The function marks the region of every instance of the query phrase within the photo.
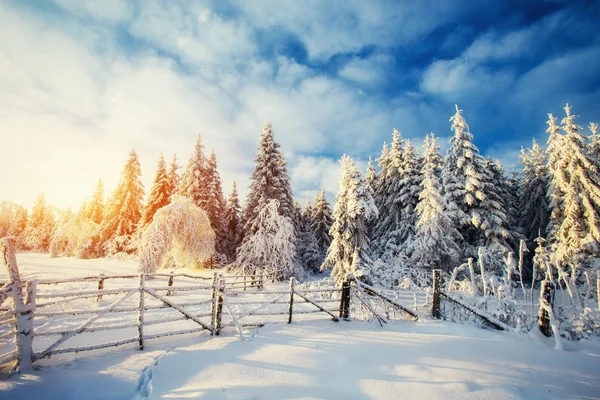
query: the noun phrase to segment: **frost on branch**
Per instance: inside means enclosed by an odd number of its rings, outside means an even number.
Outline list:
[[[271,200],[262,207],[251,228],[254,233],[246,239],[238,250],[237,261],[242,273],[262,273],[273,276],[279,280],[285,280],[297,275],[297,264],[295,246],[296,238],[293,224],[290,218],[278,214],[279,203],[277,200]]]
[[[215,235],[212,229],[206,212],[194,204],[190,198],[174,195],[171,203],[157,211],[152,222],[143,233],[139,257],[140,263],[139,272],[150,273],[155,272],[162,264],[166,254],[170,253],[178,265],[184,265],[210,257],[214,253]]]

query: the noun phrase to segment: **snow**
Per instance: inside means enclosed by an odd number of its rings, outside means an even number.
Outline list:
[[[317,320],[296,320],[290,325],[283,323],[287,318],[283,315],[280,323],[270,323],[261,328],[246,330],[242,341],[234,328],[225,328],[217,338],[202,332],[147,341],[143,352],[134,343],[113,349],[74,354],[62,354],[36,362],[37,370],[0,379],[0,399],[140,399],[151,398],[264,399],[378,399],[402,398],[421,399],[536,399],[597,398],[600,394],[600,340],[564,341],[565,351],[553,350],[554,340],[535,333],[528,335],[481,329],[475,326],[432,320],[390,322],[382,327],[378,324],[355,321],[332,322],[330,318]],[[108,275],[134,273],[137,264],[114,260],[50,259],[47,254],[21,253],[17,256],[23,279],[40,278],[46,279],[93,275],[102,272]],[[111,331],[105,331],[102,339],[110,340]]]

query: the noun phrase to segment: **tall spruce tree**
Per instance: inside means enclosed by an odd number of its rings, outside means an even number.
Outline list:
[[[43,193],[40,193],[36,200],[25,229],[22,234],[23,238],[23,243],[26,249],[46,252],[48,250],[55,224],[54,214],[47,204]]]
[[[319,251],[321,264],[324,259],[332,239],[329,232],[333,223],[332,212],[330,205],[326,198],[324,189],[322,188],[320,192],[317,193],[313,209],[311,228],[315,237]]]
[[[370,157],[369,156],[368,167],[366,173],[366,177],[367,181],[370,186],[373,193],[375,193],[377,188],[377,172],[374,165],[374,160]]]
[[[465,256],[476,256],[478,241],[480,237],[480,230],[486,210],[482,209],[482,203],[485,197],[484,192],[484,161],[477,148],[472,142],[473,137],[465,120],[462,115],[462,111],[456,105],[456,114],[450,118],[454,134],[450,141],[450,146],[444,161],[444,165],[442,173],[445,199],[447,204],[447,214],[455,227],[464,239]]]
[[[147,201],[144,206],[140,223],[140,228],[144,229],[148,225],[151,223],[156,212],[161,208],[169,204],[171,191],[172,190],[171,183],[167,172],[166,165],[163,155],[160,154],[156,169],[153,185],[148,195]]]
[[[530,248],[533,248],[534,240],[539,237],[546,238],[548,225],[550,216],[549,207],[549,202],[547,197],[548,187],[548,179],[546,163],[547,157],[544,151],[535,140],[533,140],[531,149],[521,149],[521,163],[523,167],[519,177],[520,185],[518,193],[519,205],[519,225],[521,226]]]
[[[232,190],[228,198],[225,213],[225,218],[226,239],[224,249],[225,254],[230,262],[234,261],[236,256],[236,251],[242,240],[243,232],[243,227],[241,219],[241,208],[235,180],[232,185]]]
[[[204,148],[201,136],[199,133],[194,147],[194,151],[190,157],[185,171],[182,177],[177,193],[191,199],[195,205],[206,211],[206,203],[208,199],[207,178],[207,161],[204,154]]]
[[[267,122],[263,125],[259,140],[259,146],[254,161],[256,165],[251,177],[250,191],[247,198],[243,213],[244,229],[245,240],[254,233],[253,229],[254,221],[263,207],[272,200],[278,200],[278,212],[293,221],[294,219],[294,203],[289,176],[287,171],[286,164],[279,149],[280,145],[275,142],[271,124]]]
[[[330,233],[333,239],[320,270],[332,269],[331,277],[340,285],[347,278],[348,274],[352,274],[356,277],[368,283],[371,282],[372,264],[370,243],[366,228],[366,224],[369,219],[377,216],[377,209],[368,184],[357,168],[353,160],[345,154],[341,160],[342,167],[341,176],[339,184],[340,188],[336,198],[333,214],[334,221]]]
[[[482,246],[497,248],[501,252],[510,250],[511,248],[509,243],[512,242],[513,235],[517,235],[509,230],[509,217],[506,211],[510,194],[510,188],[501,165],[488,157],[484,164],[483,187],[485,196],[481,204],[483,210],[481,227],[480,244]]]
[[[432,135],[425,138],[424,162],[422,170],[421,192],[419,194],[419,201],[415,208],[418,218],[416,225],[417,232],[414,239],[410,243],[406,250],[406,255],[412,268],[419,268],[427,270],[442,269],[449,272],[460,261],[461,253],[457,243],[461,241],[460,233],[453,227],[451,221],[445,213],[446,205],[445,200],[440,191],[439,163],[441,158],[437,144],[437,139]]]
[[[141,169],[138,157],[135,151],[132,148],[127,161],[122,171],[120,180],[107,205],[104,217],[99,232],[100,245],[97,250],[101,254],[103,253],[114,254],[118,252],[124,252],[131,253],[135,251],[131,239],[137,228],[141,218],[144,192],[144,186],[141,180]]]
[[[101,179],[99,179],[94,193],[91,202],[87,205],[86,216],[87,218],[97,224],[101,224],[104,214],[105,210],[104,193],[104,187],[103,183]]]
[[[180,167],[177,163],[177,159],[176,155],[174,155],[170,165],[167,173],[169,184],[170,185],[168,195],[169,193],[169,199],[175,194],[176,194],[181,182],[181,178],[178,172],[177,172]]]
[[[600,253],[600,172],[597,165],[588,152],[585,138],[581,132],[582,128],[575,123],[576,116],[571,113],[571,107],[567,104],[565,108],[566,115],[561,122],[564,135],[557,133],[553,139],[559,142],[561,146],[552,146],[554,153],[549,156],[555,164],[550,168],[552,187],[554,188],[553,195],[560,197],[558,203],[563,211],[555,214],[562,216],[553,227],[552,236],[554,240],[553,247],[558,261],[564,263],[578,264],[586,257],[598,257]]]
[[[215,233],[215,251],[221,255],[225,255],[226,250],[225,245],[226,237],[224,215],[226,208],[220,175],[217,168],[217,161],[215,152],[211,149],[208,157],[206,173],[207,197],[206,205],[205,209],[211,222],[211,226]]]
[[[312,229],[312,215],[315,213],[309,199],[307,202],[302,212],[298,229],[297,248],[298,258],[305,271],[308,271],[314,273],[318,272],[322,262],[322,258],[320,252],[315,235]]]

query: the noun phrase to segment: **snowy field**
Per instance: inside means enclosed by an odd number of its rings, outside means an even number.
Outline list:
[[[247,330],[243,341],[231,327],[223,331],[221,337],[211,337],[205,332],[148,341],[145,351],[137,351],[132,344],[113,349],[76,354],[61,354],[37,362],[38,370],[0,379],[0,399],[132,399],[155,398],[256,399],[395,399],[399,398],[446,399],[600,399],[600,341],[565,342],[566,351],[553,350],[554,341],[535,334],[527,335],[486,330],[471,326],[431,320],[393,322],[382,327],[377,324],[354,321],[336,323],[325,318],[318,320],[268,324],[261,328]],[[17,256],[23,279],[46,279],[105,274],[135,274],[136,264],[112,260],[50,259],[46,254],[22,253]]]

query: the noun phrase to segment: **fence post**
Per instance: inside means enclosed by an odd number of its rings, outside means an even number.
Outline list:
[[[144,273],[139,274],[139,291],[138,314],[138,338],[139,350],[144,350],[143,335],[144,313],[144,291],[145,287],[144,280]]]
[[[345,280],[342,285],[340,306],[339,315],[340,318],[347,319],[349,318],[350,295],[350,294],[350,279]]]
[[[244,282],[243,290],[246,291],[246,275],[243,275],[243,284]]]
[[[99,276],[98,285],[98,290],[103,290],[104,288],[104,275],[102,272]],[[103,296],[100,293],[95,301],[99,302],[101,301]]]
[[[294,286],[295,282],[294,277],[290,277],[289,288],[290,292],[289,301],[289,309],[288,324],[291,324],[292,321],[293,311],[294,290]]]
[[[221,325],[221,318],[223,306],[223,300],[224,294],[225,284],[223,276],[221,276],[219,282],[219,286],[217,294],[217,298],[216,311],[215,320],[216,326],[215,331],[215,335],[220,335]]]
[[[541,286],[541,295],[540,302],[544,302],[549,307],[553,308],[554,298],[554,283],[548,280],[543,280]],[[546,337],[550,337],[552,334],[548,312],[540,304],[539,315],[539,329]]]
[[[438,319],[442,318],[441,314],[440,305],[440,295],[441,287],[440,276],[441,270],[437,269],[433,269],[433,287],[432,310],[432,317]]]
[[[171,270],[168,282],[168,287],[172,287],[173,285],[174,276],[174,272],[172,271]],[[173,291],[172,290],[168,290],[166,295],[169,296],[173,295]]]
[[[598,272],[597,281],[597,292],[598,308],[600,311],[600,271]]]
[[[217,274],[215,271],[213,275],[211,294],[211,335],[216,335],[217,315]]]
[[[259,290],[262,290],[263,289],[264,281],[264,273],[261,273],[259,276]]]

